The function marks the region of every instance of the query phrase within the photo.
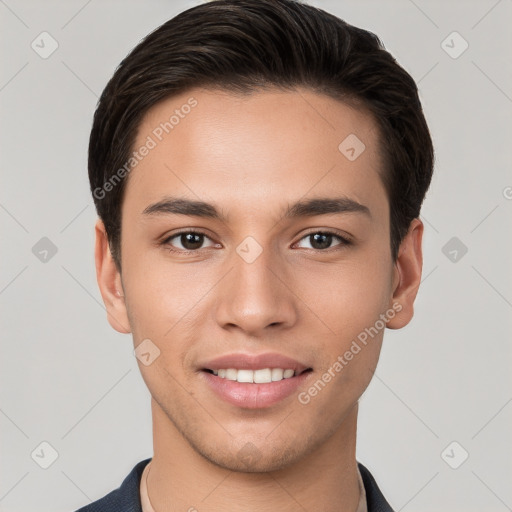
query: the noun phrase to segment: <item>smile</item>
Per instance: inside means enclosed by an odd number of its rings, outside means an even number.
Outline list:
[[[276,382],[296,376],[304,372],[309,370],[308,368],[302,372],[298,372],[293,369],[273,368],[266,368],[254,370],[248,369],[243,369],[227,368],[229,369],[205,370],[221,378],[242,383],[267,383]]]

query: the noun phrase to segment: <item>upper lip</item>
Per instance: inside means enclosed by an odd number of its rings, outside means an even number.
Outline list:
[[[293,369],[297,375],[310,367],[298,361],[277,353],[267,352],[259,354],[239,353],[226,354],[208,361],[201,364],[201,368],[210,370],[227,369],[231,368],[240,369],[250,369],[255,370],[267,368],[271,368]]]

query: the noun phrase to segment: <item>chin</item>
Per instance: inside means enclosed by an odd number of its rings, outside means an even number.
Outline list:
[[[229,454],[213,454],[209,461],[225,469],[241,473],[268,473],[284,469],[300,459],[300,455],[295,453],[283,452],[271,450],[272,453],[260,453],[252,460],[246,456],[242,457],[240,455],[241,452]]]

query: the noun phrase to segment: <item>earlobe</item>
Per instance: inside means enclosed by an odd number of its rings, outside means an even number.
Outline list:
[[[99,218],[96,223],[95,230],[96,241],[95,244],[95,259],[97,280],[107,313],[107,318],[111,326],[118,332],[127,334],[131,332],[129,324],[121,278],[121,275],[116,265],[111,253],[105,228],[102,221]]]
[[[392,296],[390,306],[397,312],[393,318],[388,321],[387,327],[391,329],[398,329],[407,325],[412,319],[414,312],[414,303],[419,287],[421,281],[422,263],[422,246],[423,224],[420,220],[416,218],[411,222],[408,232],[400,245],[399,251],[395,267]]]

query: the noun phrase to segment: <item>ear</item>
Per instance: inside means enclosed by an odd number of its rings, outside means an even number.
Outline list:
[[[397,259],[394,270],[393,291],[390,307],[397,312],[395,316],[387,322],[387,327],[391,329],[398,329],[407,325],[413,317],[414,312],[413,305],[420,285],[423,259],[422,254],[422,245],[423,225],[422,221],[416,218],[411,223],[407,234],[401,242]]]
[[[107,313],[107,318],[111,326],[117,331],[121,333],[126,334],[131,332],[129,325],[120,273],[116,265],[111,253],[105,228],[102,221],[99,218],[95,226],[95,233],[96,237],[95,246],[95,258],[97,282],[104,302]]]

